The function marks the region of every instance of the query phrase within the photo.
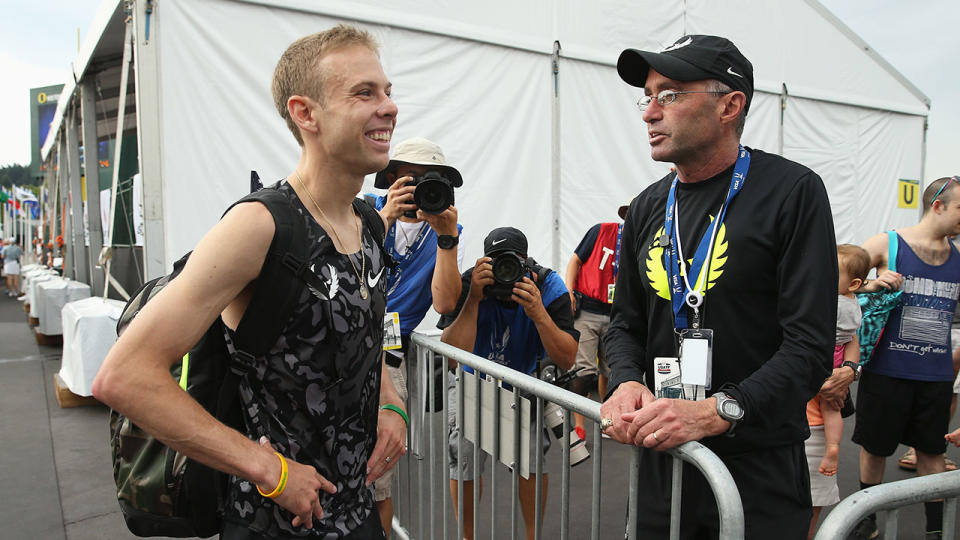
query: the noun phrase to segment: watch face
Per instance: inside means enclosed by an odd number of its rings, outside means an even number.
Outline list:
[[[445,249],[449,249],[454,246],[454,242],[452,237],[446,236],[438,236],[438,247]]]
[[[737,402],[733,400],[726,400],[722,405],[722,409],[725,414],[733,418],[740,418],[743,414],[743,410]]]

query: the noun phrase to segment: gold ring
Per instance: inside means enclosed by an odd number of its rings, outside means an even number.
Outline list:
[[[612,426],[614,422],[612,418],[602,418],[601,421],[600,426],[601,424],[601,430],[606,429]]]
[[[658,442],[662,442],[657,435],[657,433],[656,431],[652,433],[653,438]]]

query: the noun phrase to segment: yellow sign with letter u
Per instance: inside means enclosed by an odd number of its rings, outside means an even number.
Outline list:
[[[903,179],[898,179],[897,192],[898,208],[914,209],[918,208],[919,190],[919,180]]]

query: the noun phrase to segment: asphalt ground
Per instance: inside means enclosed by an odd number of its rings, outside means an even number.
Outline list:
[[[62,408],[56,402],[53,379],[60,366],[61,348],[38,346],[20,303],[0,290],[0,486],[4,486],[0,514],[0,540],[93,540],[137,538],[126,530],[116,500],[108,441],[108,409],[102,405]],[[455,529],[443,462],[435,460],[434,482],[444,488],[437,492],[432,506],[425,504],[422,512],[413,502],[423,490],[416,473],[422,467],[425,484],[429,481],[428,461],[409,458],[401,462],[400,481],[395,497],[398,515],[415,537],[428,539],[431,521],[438,539],[444,512],[452,526],[449,538],[454,538]],[[626,509],[629,449],[610,440],[602,440],[600,539],[622,538]],[[492,488],[489,463],[479,517],[481,538],[509,538],[512,493],[510,473],[498,466],[496,486]],[[569,539],[590,539],[592,472],[594,456],[570,471]],[[560,539],[561,495],[560,453],[558,444],[547,454],[546,469],[550,475],[543,531],[543,539]],[[838,478],[842,498],[858,490],[857,471],[858,447],[850,441],[854,422],[847,420]],[[912,505],[900,511],[900,539],[909,540],[923,538],[923,505]],[[905,450],[902,446],[886,466],[885,481],[893,481],[914,476],[897,468],[895,457]],[[946,454],[960,462],[960,450],[951,446]],[[443,417],[439,414],[434,417],[436,429],[443,429]],[[592,435],[588,428],[588,446],[592,450]],[[438,457],[444,449],[436,446]],[[959,424],[954,419],[951,430]]]

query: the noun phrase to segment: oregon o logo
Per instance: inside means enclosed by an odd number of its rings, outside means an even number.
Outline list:
[[[47,94],[43,92],[40,92],[37,96],[37,100],[40,105],[45,104],[47,101]]]

